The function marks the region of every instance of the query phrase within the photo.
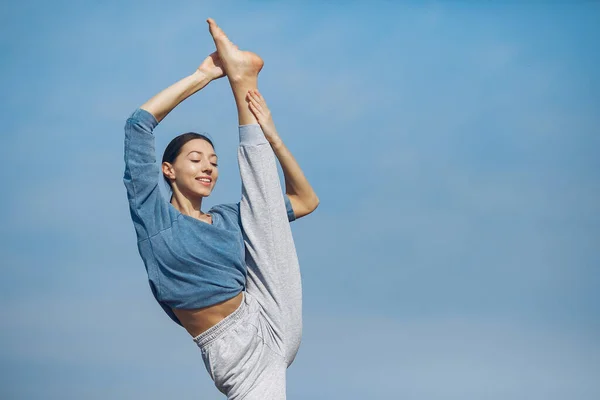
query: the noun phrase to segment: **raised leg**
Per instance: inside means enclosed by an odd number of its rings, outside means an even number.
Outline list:
[[[258,125],[240,126],[240,145],[238,149],[238,159],[242,183],[242,198],[240,204],[241,219],[243,227],[248,271],[247,280],[247,291],[253,295],[261,305],[270,327],[267,333],[290,365],[293,360],[300,344],[302,331],[302,301],[301,278],[298,260],[277,171],[275,156]]]
[[[254,53],[246,51],[241,51],[237,46],[232,43],[218,25],[212,19],[208,19],[209,29],[214,41],[225,71],[231,86],[237,107],[239,121],[239,125],[257,124],[257,120],[249,109],[246,100],[246,95],[250,89],[257,89],[257,85],[258,75],[264,64],[263,60],[259,56]]]
[[[242,183],[242,198],[240,204],[240,210],[246,248],[246,262],[248,267],[247,292],[252,294],[262,307],[268,326],[265,339],[271,340],[289,365],[293,360],[300,344],[302,331],[302,295],[299,265],[291,230],[288,219],[274,153],[246,102],[247,90],[257,89],[258,74],[263,66],[263,61],[256,54],[239,50],[227,37],[214,21],[209,19],[209,27],[233,91],[238,111],[240,130],[240,146],[237,151]]]

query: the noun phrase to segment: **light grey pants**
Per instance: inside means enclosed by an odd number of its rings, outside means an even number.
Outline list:
[[[242,196],[240,208],[246,251],[247,283],[243,301],[237,310],[220,322],[194,339],[200,348],[205,365],[217,388],[230,399],[263,400],[278,400],[286,398],[286,369],[293,362],[299,347],[302,333],[301,284],[299,265],[288,219],[277,169],[275,156],[259,125],[240,125],[240,145],[238,149],[238,159],[242,184]]]

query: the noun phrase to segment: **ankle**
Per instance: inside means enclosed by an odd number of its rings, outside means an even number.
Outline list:
[[[241,74],[233,74],[228,76],[229,82],[234,92],[243,92],[244,97],[248,91],[248,90],[257,88],[257,83],[258,77],[256,76],[251,77],[245,76]]]
[[[248,78],[242,73],[231,73],[227,75],[230,82],[233,87],[233,85],[240,86],[246,86],[251,83]]]

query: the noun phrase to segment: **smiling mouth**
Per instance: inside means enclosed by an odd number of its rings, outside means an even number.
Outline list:
[[[212,181],[210,178],[196,178],[196,180],[200,182],[202,185],[206,186],[210,186],[210,185]]]

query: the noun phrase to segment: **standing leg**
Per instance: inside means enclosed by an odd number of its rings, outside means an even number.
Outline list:
[[[263,65],[262,59],[253,53],[240,51],[213,21],[209,19],[209,26],[234,94],[238,111],[240,130],[240,146],[237,151],[242,183],[242,197],[240,209],[246,247],[246,260],[248,267],[247,290],[257,301],[261,305],[267,324],[264,340],[268,340],[275,351],[279,351],[289,365],[293,360],[300,344],[302,331],[301,284],[299,265],[279,179],[274,153],[246,102],[246,95],[249,90],[257,88],[258,74]]]

